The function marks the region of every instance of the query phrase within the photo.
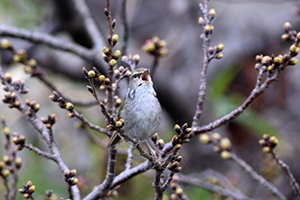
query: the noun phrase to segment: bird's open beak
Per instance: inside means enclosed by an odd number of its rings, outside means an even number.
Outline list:
[[[142,75],[141,78],[142,80],[148,83],[152,81],[150,76],[149,71],[145,71]]]

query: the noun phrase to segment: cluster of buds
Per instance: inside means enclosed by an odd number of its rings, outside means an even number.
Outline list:
[[[65,181],[71,186],[73,186],[77,184],[78,184],[79,181],[78,178],[75,177],[75,176],[77,173],[76,169],[73,169],[69,171],[65,171],[64,174]]]
[[[175,173],[179,173],[182,169],[183,168],[179,166],[180,162],[182,161],[183,157],[179,155],[174,156],[171,160],[171,161],[167,166],[167,167],[171,172]]]
[[[11,76],[10,73],[6,73],[4,77],[1,77],[2,83],[4,86],[5,84],[4,90],[8,92],[8,91],[12,90],[10,86],[12,86],[14,90],[18,91],[22,94],[25,94],[29,92],[29,90],[25,88],[25,86],[24,82],[19,80],[15,80],[13,81]]]
[[[126,77],[130,77],[132,74],[132,73],[128,68],[124,68],[124,66],[119,66],[119,68],[115,69],[114,72],[114,77],[117,79],[122,79]],[[124,56],[125,57],[124,55],[122,58],[122,60]]]
[[[47,119],[46,119],[42,117],[41,119],[42,123],[46,125],[46,128],[50,129],[56,122],[57,119],[55,114],[51,114],[53,115],[48,115]]]
[[[48,97],[54,102],[57,102],[59,106],[60,107],[64,109],[68,109],[66,107],[67,103],[69,102],[67,102],[55,91],[53,91],[53,94]],[[71,107],[71,104],[68,104],[69,105],[69,109],[71,109],[72,105]]]
[[[213,148],[215,152],[220,153],[221,157],[224,159],[230,159],[231,157],[232,146],[231,141],[227,138],[224,137],[222,138],[219,133],[214,133],[210,135],[211,134],[204,133],[199,136],[199,139],[202,143],[207,144],[213,144],[214,146]]]
[[[14,52],[15,53],[13,57],[14,62],[24,63],[25,60],[26,62],[27,56],[27,52],[25,50],[21,49]]]
[[[40,109],[40,104],[36,103],[36,101],[32,100],[26,100],[26,105],[27,105],[29,109],[26,111],[26,115],[30,117],[35,116],[35,115]]]
[[[102,56],[105,62],[106,62],[111,66],[109,67],[114,67],[117,63],[117,61],[120,57],[121,56],[121,52],[120,50],[116,50],[116,51],[112,53],[110,49],[108,47],[104,46],[103,48],[103,52]],[[112,37],[114,38],[114,36],[118,36],[116,34]]]
[[[94,67],[90,70],[88,71],[84,66],[82,70],[86,78],[89,79],[95,80],[100,82],[100,86],[99,89],[102,90],[106,90],[107,86],[109,86],[111,82],[111,80],[104,75],[100,73],[98,69]],[[89,86],[87,86],[87,88],[89,91],[89,92],[93,94],[94,93],[93,89]]]
[[[208,49],[208,54],[210,59],[212,58],[219,59],[223,58],[223,54],[222,52],[224,48],[224,44],[221,43],[216,46],[212,47],[210,47]]]
[[[278,140],[275,136],[271,136],[267,134],[264,134],[262,138],[262,139],[259,140],[259,144],[263,147],[263,151],[267,153],[268,153],[274,150],[274,149],[277,145],[278,144]]]
[[[124,125],[124,119],[120,118],[122,119],[117,120],[119,121],[113,122],[112,120],[112,123],[108,125],[107,124],[107,129],[110,131],[120,131],[120,130]]]
[[[289,22],[285,22],[284,25],[284,29],[285,33],[281,36],[283,40],[296,40],[294,39],[298,38],[298,34],[300,34],[296,32],[298,31],[293,30],[291,24]]]
[[[178,185],[179,177],[175,175],[173,178],[172,182],[171,182],[170,186],[172,190],[172,192],[170,196],[170,200],[186,200],[187,198],[183,191],[183,190],[179,184]]]
[[[257,55],[255,59],[256,59],[257,64],[255,65],[255,69],[257,70],[261,70],[264,72],[268,72],[269,76],[270,75],[277,69],[282,70],[288,65],[293,65],[297,64],[298,60],[295,58],[290,59],[290,56],[287,54],[283,55],[279,55],[277,56],[271,55],[273,56],[264,55],[266,56],[261,55]],[[294,52],[295,56],[299,53],[300,49],[300,48],[295,46],[296,45],[292,45],[290,49],[290,52]]]
[[[122,56],[121,60],[123,64],[124,62],[125,67],[127,65],[129,66],[131,70],[134,70],[140,61],[140,56],[137,54],[134,55],[130,54],[128,55],[127,55]],[[129,69],[128,72],[128,77],[130,77],[132,73]]]
[[[144,51],[156,57],[166,57],[168,55],[169,51],[166,47],[167,43],[163,40],[161,40],[157,37],[154,37],[151,39],[146,40],[146,41],[142,48],[143,48]]]
[[[156,132],[152,137],[151,135],[151,139],[155,145],[157,149],[162,150],[163,150],[163,149],[165,145],[165,143],[163,139],[159,139],[158,141],[158,135]]]
[[[172,141],[173,146],[180,145],[183,143],[188,143],[190,140],[192,129],[190,127],[189,128],[187,123],[186,123],[181,126],[181,128],[177,123],[174,127],[174,131],[178,134],[173,136]]]
[[[214,28],[211,24],[211,22],[214,18],[216,14],[216,11],[214,9],[210,9],[208,13],[207,14],[207,16],[201,17],[198,18],[198,23],[203,29],[204,34],[207,35],[211,35],[213,32]],[[203,13],[207,13],[203,10],[205,10],[205,9],[201,3],[200,5],[200,9],[202,12]]]
[[[2,160],[0,160],[0,176],[6,180],[10,174],[10,170],[6,169],[5,167],[6,165],[10,165],[11,163],[11,161],[8,156],[4,156]]]
[[[11,50],[14,55],[13,56],[13,61],[16,62],[24,64],[24,69],[25,73],[33,74],[36,75],[40,73],[42,72],[37,69],[37,63],[35,59],[31,59],[27,60],[28,58],[26,50],[23,49],[17,50],[16,51],[13,45],[10,41],[6,39],[2,39],[1,42],[1,48],[7,50]]]
[[[26,138],[25,137],[24,135],[20,135],[17,133],[13,133],[12,136],[12,140],[15,145],[18,145],[17,149],[15,150],[20,151],[24,148]]]
[[[23,184],[23,188],[19,189],[19,191],[22,195],[23,193],[23,197],[26,199],[30,199],[29,198],[33,199],[33,196],[32,196],[35,191],[35,185],[33,185],[32,181],[29,181],[25,184]]]

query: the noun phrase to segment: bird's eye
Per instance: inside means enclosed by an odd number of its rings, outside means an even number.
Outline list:
[[[131,78],[132,79],[138,78],[140,75],[141,74],[133,74]]]

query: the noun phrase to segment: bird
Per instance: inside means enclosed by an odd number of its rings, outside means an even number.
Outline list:
[[[129,78],[129,82],[127,91],[125,96],[123,102],[120,107],[117,118],[119,119],[123,119],[124,121],[123,131],[129,136],[135,139],[140,143],[146,140],[156,133],[160,123],[162,116],[162,109],[160,104],[156,96],[156,93],[153,87],[153,83],[150,74],[150,70],[146,68],[136,68],[132,74]],[[109,141],[107,146],[109,147],[115,145],[119,142],[121,138],[118,132],[114,132]]]

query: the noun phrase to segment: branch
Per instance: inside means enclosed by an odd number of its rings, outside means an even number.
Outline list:
[[[91,15],[88,7],[85,1],[86,0],[73,0],[75,7],[80,15],[80,17],[83,21],[83,23],[86,29],[92,40],[94,45],[94,49],[99,52],[101,52],[103,45],[104,47],[102,40],[103,37],[100,32],[94,20]]]
[[[26,40],[31,42],[40,44],[44,44],[55,49],[56,49],[68,52],[73,53],[87,60],[92,62],[98,66],[104,66],[104,62],[102,58],[100,57],[98,52],[95,50],[90,50],[86,48],[71,42],[68,42],[46,33],[41,33],[30,31],[25,29],[17,28],[10,26],[4,25],[0,25],[0,36],[7,36]]]
[[[207,32],[206,34],[202,33],[201,37],[203,41],[202,47],[203,53],[203,57],[202,68],[200,78],[200,85],[199,90],[198,101],[196,110],[195,114],[193,118],[193,125],[191,126],[199,126],[200,124],[200,119],[202,112],[205,98],[206,94],[206,79],[207,69],[210,61],[208,58],[208,50],[210,43],[210,36],[212,32]],[[204,18],[203,31],[204,31],[205,27],[210,26],[211,21],[208,16],[208,0],[204,0],[204,7],[201,3],[200,5],[200,9],[202,13]]]
[[[179,182],[186,183],[192,185],[198,186],[206,189],[217,193],[221,195],[222,196],[231,197],[238,200],[250,200],[252,199],[245,196],[242,194],[231,191],[227,189],[224,189],[220,187],[207,182],[200,179],[194,177],[188,176],[181,174],[176,175],[179,177]]]
[[[83,199],[85,200],[89,200],[102,198],[107,195],[107,194],[112,186],[114,179],[115,175],[115,171],[117,158],[117,147],[118,146],[114,145],[109,148],[109,154],[107,170],[106,177],[102,184],[98,186],[89,194]]]
[[[47,152],[45,152],[41,150],[36,147],[35,147],[31,144],[24,144],[24,146],[22,146],[32,151],[41,156],[54,161],[55,162],[57,162],[52,154],[51,154]]]
[[[290,182],[295,193],[299,196],[300,196],[300,188],[298,183],[293,175],[290,170],[289,166],[280,159],[279,158],[275,152],[275,151],[273,148],[270,152],[272,156],[276,162],[281,168],[287,176],[290,181]]]
[[[241,159],[238,157],[233,153],[231,153],[231,159],[236,163],[247,173],[255,180],[259,182],[259,183],[270,191],[272,192],[272,194],[282,200],[286,200],[286,197],[279,191],[278,190],[275,186],[266,180],[260,175],[251,168],[251,166],[250,166]]]

